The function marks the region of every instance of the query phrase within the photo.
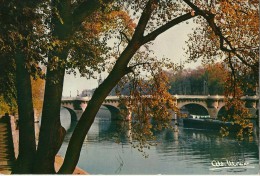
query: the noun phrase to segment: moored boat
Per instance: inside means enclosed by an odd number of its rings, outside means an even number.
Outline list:
[[[220,130],[222,126],[223,127],[229,127],[227,128],[231,131],[237,131],[239,130],[239,126],[230,122],[224,122],[219,120],[208,118],[202,118],[204,119],[196,118],[183,118],[183,127],[188,128],[202,129],[207,130]]]

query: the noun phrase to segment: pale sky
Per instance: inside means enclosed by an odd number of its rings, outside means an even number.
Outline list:
[[[194,27],[194,24],[190,21],[188,25],[186,22],[184,22],[176,26],[162,34],[155,39],[154,44],[154,45],[150,47],[154,50],[156,56],[160,57],[164,57],[171,58],[173,62],[178,63],[180,63],[180,60],[185,61],[185,54],[183,48],[185,48],[185,42],[188,38],[188,34],[193,32],[192,31],[192,27]],[[63,96],[70,96],[70,91],[73,98],[77,95],[77,90],[78,90],[80,94],[84,89],[91,89],[96,88],[98,84],[97,80],[84,78],[78,76],[74,78],[74,75],[66,75],[64,81]],[[197,67],[201,63],[191,63],[193,64],[189,64],[185,65],[186,69],[188,67],[193,68]],[[107,73],[102,73],[102,78],[106,77]]]

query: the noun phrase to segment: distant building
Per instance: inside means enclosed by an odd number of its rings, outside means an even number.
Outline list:
[[[102,85],[103,80],[100,74],[98,81],[98,87],[101,83]]]
[[[80,95],[82,97],[87,97],[85,96],[89,97],[92,97],[93,94],[96,89],[85,89],[85,91],[84,89]],[[98,87],[103,81],[103,80],[100,74],[98,81]]]
[[[85,89],[85,91],[84,89],[80,95],[82,97],[87,97],[85,96],[90,97],[93,95],[93,94],[95,90],[96,89]]]
[[[87,97],[85,96],[89,97],[92,97],[94,92],[96,89],[97,88],[93,89],[87,89],[83,90],[81,94],[78,96],[83,97]],[[104,80],[102,78],[100,74],[98,81],[97,79],[98,85],[99,86],[100,86]],[[109,96],[115,96],[116,94],[115,92],[115,88],[113,88],[109,94]]]

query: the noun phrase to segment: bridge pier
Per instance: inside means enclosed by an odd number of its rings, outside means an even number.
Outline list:
[[[77,121],[80,119],[84,111],[82,110],[74,110],[77,118]]]
[[[250,116],[251,114],[250,118],[257,118],[257,114],[255,113],[257,113],[257,109],[255,108],[248,108],[249,112]]]
[[[125,120],[130,121],[132,118],[132,113],[131,109],[128,108],[127,111],[127,117],[126,115]]]
[[[208,108],[208,112],[210,117],[213,118],[215,118],[216,120],[218,113],[218,112],[217,108]]]

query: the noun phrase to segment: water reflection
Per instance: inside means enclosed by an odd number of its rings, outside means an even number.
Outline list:
[[[259,162],[258,147],[256,141],[248,141],[238,142],[233,135],[223,139],[218,132],[210,131],[187,129],[181,127],[177,130],[166,130],[155,133],[157,145],[146,151],[150,155],[146,160],[141,153],[131,147],[130,142],[132,138],[128,138],[130,131],[127,131],[126,125],[128,124],[118,121],[110,121],[111,117],[105,118],[111,114],[104,109],[99,111],[95,120],[86,138],[81,152],[81,156],[78,165],[92,174],[257,174],[259,169],[258,160]],[[246,160],[252,168],[226,168],[215,170],[209,170],[213,167],[211,164],[212,160],[217,160],[232,159],[235,158]],[[64,155],[72,132],[76,124],[70,122],[65,140],[59,154]],[[66,125],[69,121],[61,111],[62,120],[67,121],[62,123]],[[114,143],[119,138],[123,142],[119,144]]]
[[[183,148],[187,149],[195,157],[201,158],[200,157],[211,159],[210,160],[218,158],[227,158],[235,156],[240,157],[244,157],[245,155],[250,153],[253,158],[258,158],[258,145],[254,142],[243,141],[239,141],[235,140],[235,136],[230,136],[223,139],[217,132],[189,129],[180,128],[179,133],[171,130],[164,130],[161,134],[157,136],[158,142],[162,145],[157,145],[156,149],[158,150],[158,153],[166,154],[166,150],[173,153],[175,149],[177,154],[181,151],[183,151]]]

